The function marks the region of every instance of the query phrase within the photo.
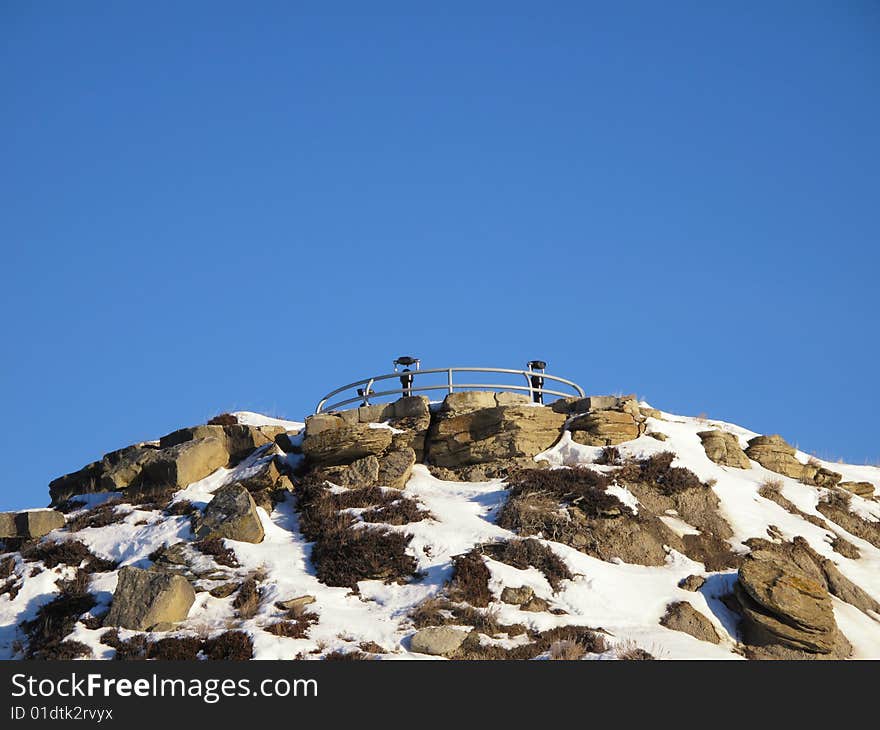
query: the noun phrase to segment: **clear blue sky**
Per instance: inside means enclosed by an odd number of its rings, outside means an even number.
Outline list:
[[[0,3],[0,244],[2,248],[2,509],[46,504],[48,481],[118,447],[236,408],[300,419],[333,386],[387,369],[393,356],[413,352],[428,365],[471,364],[519,367],[534,356],[595,393],[635,392],[663,409],[730,420],[763,432],[779,432],[805,449],[861,463],[880,460],[877,287],[880,234],[880,6],[877,2],[447,3],[420,12],[413,3],[28,3]]]

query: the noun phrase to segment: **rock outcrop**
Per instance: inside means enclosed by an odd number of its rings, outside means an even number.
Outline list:
[[[575,442],[590,446],[604,446],[615,445],[635,439],[645,433],[645,418],[642,414],[635,396],[601,396],[575,400],[568,403],[569,413],[574,414],[567,426]],[[563,406],[556,406],[558,411]]]
[[[751,439],[745,452],[748,457],[755,460],[767,469],[818,487],[831,488],[837,485],[842,479],[841,475],[825,468],[812,460],[806,463],[800,462],[795,455],[797,451],[795,447],[790,445],[780,435],[762,435]]]
[[[837,627],[830,595],[821,573],[807,552],[799,549],[795,546],[777,547],[769,543],[757,543],[741,565],[735,590],[743,615],[744,638],[757,656],[772,658],[798,658],[803,655],[817,657],[840,658],[847,656],[851,649]]]
[[[285,432],[283,428],[272,426],[232,425],[202,425],[180,429],[164,436],[157,442],[145,442],[107,453],[101,460],[90,464],[76,472],[54,479],[49,486],[52,504],[56,506],[75,495],[109,491],[142,490],[172,487],[181,488],[208,475],[219,468],[235,464],[259,447],[270,443]]]
[[[697,433],[701,440],[707,456],[713,461],[721,465],[744,469],[751,468],[750,460],[740,446],[739,440],[735,435],[725,431],[716,429]]]
[[[198,539],[221,538],[259,544],[264,539],[264,531],[253,499],[247,489],[238,484],[228,484],[218,489],[202,514],[194,519],[194,530]]]
[[[837,483],[838,488],[839,488],[861,497],[869,499],[874,495],[874,485],[870,482],[863,482],[848,481]]]
[[[17,512],[0,513],[0,539],[35,539],[43,536],[55,529],[63,527],[65,523],[64,515],[54,510],[48,509],[36,509]]]
[[[720,639],[711,621],[686,601],[678,601],[669,604],[664,615],[659,622],[667,628],[689,634],[699,640],[716,644],[720,643]]]
[[[531,404],[513,394],[478,392],[450,393],[432,420],[426,443],[426,460],[437,467],[454,468],[522,458],[531,458],[550,447],[559,439],[565,416],[554,411],[550,408]]]
[[[127,566],[119,571],[118,582],[110,609],[104,621],[104,626],[114,626],[139,631],[145,631],[157,626],[172,624],[185,619],[195,599],[195,593],[189,582],[181,576]]]

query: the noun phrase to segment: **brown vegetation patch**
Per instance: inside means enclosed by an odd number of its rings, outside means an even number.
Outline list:
[[[41,607],[33,620],[24,623],[20,626],[28,637],[27,659],[55,659],[72,658],[67,655],[77,648],[71,645],[75,642],[65,642],[65,637],[70,634],[81,615],[91,610],[96,604],[94,597],[88,592],[89,580],[88,573],[79,570],[73,580],[57,582],[61,592],[50,602]]]
[[[221,413],[211,418],[207,423],[207,425],[217,425],[222,426],[237,425],[239,422],[238,417],[229,413]]]
[[[22,558],[26,561],[42,561],[47,568],[53,568],[61,564],[78,567],[86,573],[104,572],[113,570],[118,566],[114,561],[101,558],[94,555],[85,544],[77,540],[67,540],[55,542],[39,542],[30,544],[21,551]]]
[[[128,515],[128,511],[117,511],[115,507],[125,504],[122,499],[111,499],[75,517],[67,522],[66,527],[72,533],[87,528],[100,528],[123,521]]]
[[[450,583],[449,590],[450,597],[457,601],[465,601],[476,607],[487,607],[491,601],[491,595],[488,585],[490,573],[480,552],[475,548],[467,553],[453,557],[453,576]]]
[[[227,567],[234,568],[239,567],[239,563],[235,555],[234,550],[226,546],[222,538],[214,537],[197,541],[192,543],[192,547],[203,554],[213,557],[216,563]]]
[[[484,545],[482,550],[494,559],[522,570],[531,566],[541,571],[554,591],[558,591],[562,580],[570,580],[574,578],[561,558],[554,553],[552,549],[535,539],[530,538],[523,540],[512,540]]]

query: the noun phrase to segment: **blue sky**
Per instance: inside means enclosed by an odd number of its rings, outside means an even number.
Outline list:
[[[854,2],[691,3],[448,3],[429,11],[399,4],[5,2],[0,6],[2,323],[3,481],[0,509],[44,505],[48,481],[118,447],[236,408],[299,419],[333,386],[387,369],[394,355],[415,352],[427,367],[460,364],[516,367],[537,356],[593,393],[636,392],[661,409],[731,420],[761,432],[777,432],[820,456],[878,463],[877,292],[880,171],[880,5]]]

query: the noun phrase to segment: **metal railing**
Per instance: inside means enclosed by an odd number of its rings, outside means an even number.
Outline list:
[[[316,414],[337,409],[349,404],[369,405],[376,399],[391,396],[411,395],[417,393],[440,390],[450,393],[463,390],[511,391],[529,393],[530,399],[535,400],[535,395],[561,398],[574,396],[585,397],[585,391],[578,385],[570,380],[547,374],[542,371],[493,368],[467,367],[451,367],[397,372],[376,376],[353,382],[333,390],[320,400],[315,410]],[[523,376],[526,380],[526,386],[502,383],[454,383],[454,374],[466,372],[511,374]],[[373,385],[378,382],[393,379],[400,380],[402,376],[410,377],[410,385],[396,389],[380,391],[373,391]],[[448,377],[445,384],[417,385],[413,382],[416,377],[444,372]],[[542,387],[544,379],[567,386],[572,390],[566,392]],[[327,404],[330,399],[351,389],[357,389],[357,395]],[[542,378],[541,385],[535,385],[532,380],[536,377]]]

